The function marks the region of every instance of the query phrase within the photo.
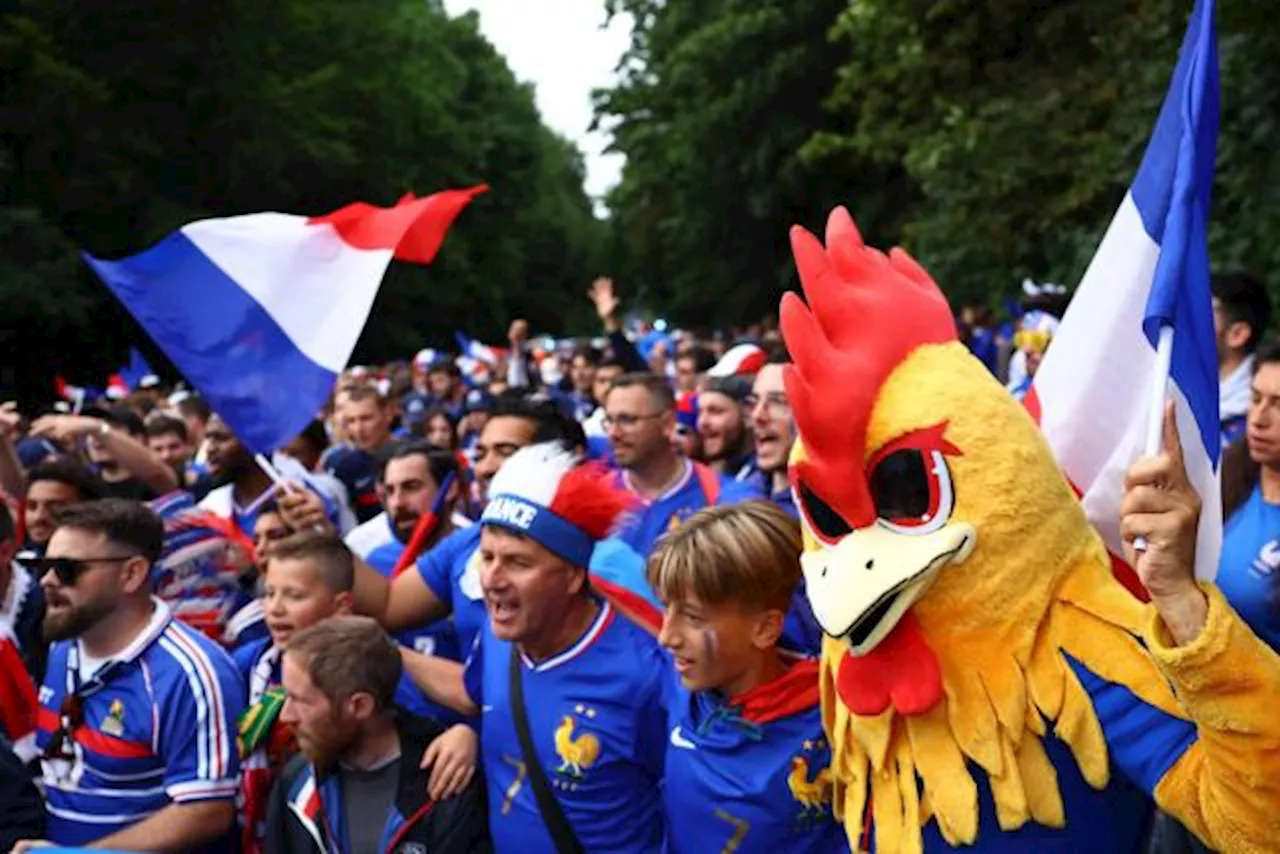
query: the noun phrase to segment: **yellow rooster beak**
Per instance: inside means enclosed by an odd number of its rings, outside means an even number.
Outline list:
[[[825,633],[846,642],[854,655],[864,655],[876,647],[897,624],[905,612],[925,593],[943,567],[963,563],[976,546],[976,531],[971,524],[955,521],[927,534],[906,534],[896,532],[879,523],[852,532],[833,545],[807,549],[801,559],[808,595],[816,618]]]

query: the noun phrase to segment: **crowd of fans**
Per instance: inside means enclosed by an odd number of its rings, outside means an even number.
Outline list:
[[[800,535],[786,467],[796,435],[783,378],[788,357],[776,332],[765,325],[705,338],[658,329],[627,335],[611,281],[598,280],[590,291],[605,333],[593,342],[541,343],[517,320],[504,350],[456,358],[425,350],[409,362],[347,371],[324,412],[270,460],[258,460],[197,394],[146,378],[125,400],[27,414],[10,402],[0,412],[0,659],[0,850],[24,851],[39,841],[129,850],[370,851],[848,851],[848,841],[831,812],[830,758],[817,701],[816,655],[822,643],[799,578]],[[1215,281],[1215,320],[1220,355],[1226,532],[1219,586],[1264,641],[1280,644],[1280,348],[1263,343],[1271,309],[1263,286],[1244,275]],[[1054,335],[1066,296],[1059,287],[1028,285],[1016,318],[999,328],[986,308],[965,308],[958,322],[969,349],[1017,395],[1025,394]],[[1165,822],[1153,843],[1175,852],[1197,844]]]

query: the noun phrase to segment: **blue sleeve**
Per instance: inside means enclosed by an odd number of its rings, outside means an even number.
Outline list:
[[[447,607],[450,612],[454,611],[452,570],[459,560],[465,560],[469,550],[471,527],[460,531],[454,532],[419,558],[416,565],[421,578],[437,599]]]
[[[1197,740],[1197,730],[1193,723],[1172,716],[1145,703],[1126,687],[1104,680],[1068,655],[1068,661],[1092,701],[1114,765],[1132,782],[1151,796],[1162,778]]]
[[[638,554],[627,542],[618,537],[610,537],[599,542],[593,551],[589,567],[589,574],[638,595],[660,610],[662,606],[653,591],[647,579],[645,559]]]
[[[463,676],[464,689],[476,707],[483,707],[483,639],[485,635],[482,633],[477,635],[473,643],[472,648],[464,663]]]
[[[175,803],[214,799],[233,799],[237,793],[239,769],[236,746],[237,718],[245,705],[243,685],[231,660],[220,650],[196,641],[190,633],[173,641],[174,666],[181,671],[172,681],[173,691],[159,706],[160,716],[158,752],[165,764],[165,791]]]

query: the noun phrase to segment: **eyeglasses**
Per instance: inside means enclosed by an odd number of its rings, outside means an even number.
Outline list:
[[[28,558],[21,561],[24,567],[38,580],[49,572],[53,572],[59,583],[65,586],[74,586],[81,574],[94,564],[101,563],[121,563],[132,559],[139,555],[127,555],[125,556],[110,556],[91,558],[52,557]]]
[[[74,744],[74,731],[84,723],[83,701],[79,694],[73,693],[65,696],[60,707],[58,728],[54,732],[42,756],[46,760],[61,760],[74,762],[76,758],[73,748]]]
[[[633,429],[643,421],[662,417],[670,410],[663,410],[655,413],[645,414],[619,414],[615,416],[606,415],[602,420],[602,426],[606,431],[615,426],[624,430]]]
[[[748,413],[753,411],[762,402],[770,413],[776,415],[787,415],[790,411],[790,404],[785,394],[778,392],[767,393],[763,398],[753,394],[743,399],[743,406]]]

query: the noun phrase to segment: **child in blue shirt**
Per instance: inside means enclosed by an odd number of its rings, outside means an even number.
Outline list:
[[[665,606],[659,638],[675,666],[665,694],[668,728],[663,793],[669,853],[731,850],[738,852],[849,852],[845,831],[832,815],[831,751],[821,721],[817,660],[799,658],[778,648],[792,596],[800,580],[801,539],[797,523],[772,503],[756,501],[701,510],[660,541],[648,567],[650,583]]]

